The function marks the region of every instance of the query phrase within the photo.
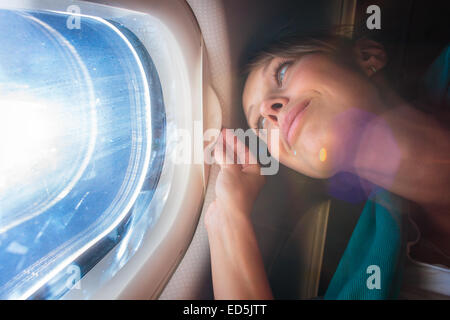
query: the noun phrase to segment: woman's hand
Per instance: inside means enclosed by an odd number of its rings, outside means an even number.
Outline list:
[[[206,226],[213,224],[221,224],[221,220],[226,217],[235,218],[244,217],[248,218],[251,212],[254,203],[261,189],[265,182],[265,178],[260,172],[260,167],[254,157],[244,143],[237,138],[229,129],[223,129],[214,150],[214,156],[217,162],[220,166],[220,170],[216,182],[216,199],[210,206],[205,216],[205,222]]]
[[[216,181],[216,199],[209,207],[205,217],[205,223],[208,235],[210,249],[213,286],[215,299],[269,299],[273,298],[256,238],[250,218],[252,208],[257,196],[265,181],[260,172],[260,168],[255,159],[243,142],[233,135],[230,130],[224,129],[214,149],[214,155],[221,168]]]

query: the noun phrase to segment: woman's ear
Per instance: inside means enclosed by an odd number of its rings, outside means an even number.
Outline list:
[[[371,77],[382,69],[386,65],[387,61],[387,56],[385,51],[384,46],[377,42],[366,38],[361,38],[355,42],[354,49],[357,64],[361,67],[363,71],[367,76]]]

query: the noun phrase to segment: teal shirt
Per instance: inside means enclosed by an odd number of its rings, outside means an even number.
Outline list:
[[[399,293],[401,274],[401,267],[404,257],[406,233],[402,228],[403,224],[403,214],[405,203],[398,197],[382,189],[378,189],[369,197],[335,273],[330,283],[324,298],[329,299],[388,299],[395,298]]]
[[[400,289],[403,263],[406,256],[406,247],[405,212],[407,212],[406,203],[400,198],[382,189],[378,189],[371,194],[364,208],[334,275],[325,294],[325,299],[395,299],[398,295]],[[450,106],[449,72],[450,64],[450,46],[447,46],[430,67],[424,80],[424,84],[432,104],[446,108]]]

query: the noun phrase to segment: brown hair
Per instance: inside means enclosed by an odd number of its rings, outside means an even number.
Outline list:
[[[343,62],[354,66],[353,52],[352,50],[354,42],[352,39],[341,35],[332,33],[333,34],[319,34],[315,36],[302,36],[292,35],[277,39],[251,58],[244,68],[244,74],[248,74],[253,70],[268,63],[275,57],[288,58],[298,58],[306,54],[319,53],[327,54],[339,59]]]

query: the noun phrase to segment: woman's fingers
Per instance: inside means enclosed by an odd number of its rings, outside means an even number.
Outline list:
[[[259,166],[256,158],[251,152],[244,142],[239,139],[236,135],[234,135],[232,129],[222,129],[221,136],[218,140],[214,153],[217,161],[221,167],[235,168],[239,168],[245,172],[254,173],[259,173]]]
[[[250,151],[243,141],[240,140],[237,136],[233,134],[232,130],[228,129],[225,129],[225,135],[227,144],[231,146],[236,154],[238,163],[241,164],[245,167],[249,165],[256,164],[257,164],[257,162],[256,158]]]
[[[220,135],[215,146],[214,153],[215,160],[219,164],[221,168],[233,169],[242,170],[241,166],[237,164],[237,161],[235,161],[235,154],[231,147],[227,143],[225,134],[223,129]]]

